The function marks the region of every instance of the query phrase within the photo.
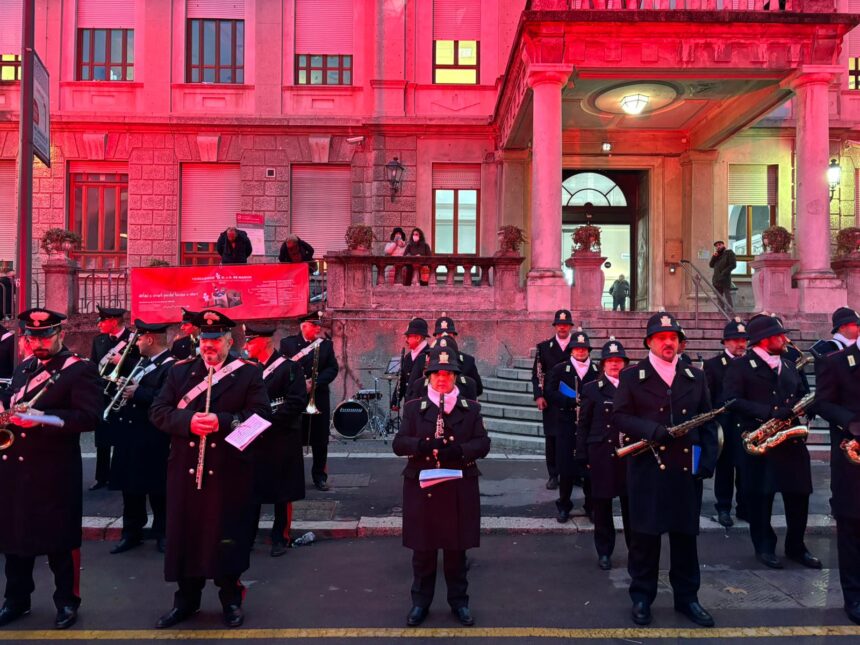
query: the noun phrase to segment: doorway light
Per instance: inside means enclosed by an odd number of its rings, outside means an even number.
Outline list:
[[[625,96],[620,101],[620,106],[625,113],[629,115],[640,115],[648,104],[650,99],[647,95],[637,93]]]

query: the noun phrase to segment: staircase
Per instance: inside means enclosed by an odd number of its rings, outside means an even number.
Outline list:
[[[493,376],[483,378],[484,392],[480,398],[485,425],[493,441],[494,449],[514,448],[519,452],[542,453],[544,448],[541,414],[536,408],[532,394],[531,373],[535,349],[526,357],[515,357],[509,367],[497,367]],[[599,318],[584,321],[583,328],[589,335],[593,349],[592,356],[598,358],[600,349],[611,335],[623,344],[632,362],[645,358],[648,352],[643,345],[643,337],[650,312],[603,312]],[[677,318],[685,330],[688,341],[686,351],[696,362],[699,357],[708,358],[722,351],[721,337],[725,319],[720,313],[699,313],[697,323],[691,313],[680,313]],[[788,323],[790,329],[799,330],[791,333],[792,340],[804,351],[827,331],[828,317],[810,317]],[[813,460],[829,461],[829,438],[826,424],[818,417],[810,429],[808,444]],[[814,377],[811,366],[807,366],[806,371],[810,384],[814,387]],[[548,327],[546,337],[550,337],[551,331]]]

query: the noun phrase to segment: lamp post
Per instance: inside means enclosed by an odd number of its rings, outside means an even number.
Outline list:
[[[836,158],[830,159],[830,162],[827,171],[827,179],[830,190],[829,198],[832,202],[836,191],[840,184],[841,178],[841,168]]]
[[[394,202],[396,194],[400,191],[402,181],[403,173],[405,169],[396,156],[386,164],[386,176],[391,189],[391,198]]]

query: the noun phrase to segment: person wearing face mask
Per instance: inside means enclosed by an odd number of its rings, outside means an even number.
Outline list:
[[[558,523],[564,523],[569,520],[573,505],[571,498],[574,485],[578,477],[582,483],[585,496],[584,510],[587,515],[591,514],[590,494],[587,476],[575,458],[577,423],[580,413],[582,387],[587,383],[597,379],[599,371],[589,358],[591,349],[589,337],[580,327],[572,335],[570,343],[570,359],[553,367],[547,380],[545,394],[551,404],[558,408],[557,460],[557,468],[559,479],[559,498],[556,502]]]
[[[733,497],[737,488],[737,516],[742,519],[746,518],[742,488],[740,467],[743,457],[743,449],[740,435],[731,419],[731,415],[728,411],[716,419],[724,433],[724,447],[717,462],[714,478],[714,492],[716,501],[717,520],[725,529],[735,525],[731,515]],[[748,337],[745,323],[740,318],[736,318],[725,326],[722,337],[723,351],[704,361],[703,368],[708,384],[712,405],[720,408],[726,403],[723,391],[723,386],[726,372],[730,363],[744,355],[747,348]]]
[[[24,324],[23,331],[34,357],[19,364],[13,377],[13,387],[3,397],[4,410],[15,404],[33,403],[28,413],[54,415],[63,421],[62,429],[13,415],[8,428],[14,440],[2,453],[0,464],[0,489],[5,493],[0,509],[0,551],[5,557],[5,601],[0,611],[0,626],[8,624],[30,613],[30,597],[34,589],[33,570],[37,556],[46,556],[55,582],[54,602],[57,610],[54,626],[61,630],[75,624],[81,600],[79,590],[82,507],[82,475],[80,433],[92,431],[104,408],[102,390],[96,366],[91,362],[72,353],[64,346],[63,315],[43,308],[34,308],[21,313],[18,318]]]
[[[622,371],[615,397],[611,424],[614,430],[629,436],[634,441],[644,440],[652,442],[649,449],[639,454],[626,457],[630,534],[628,552],[629,593],[633,604],[631,615],[634,624],[647,625],[652,621],[651,606],[657,595],[662,535],[668,533],[671,552],[669,578],[673,593],[675,610],[700,626],[712,627],[714,619],[699,603],[700,572],[697,551],[697,540],[704,479],[712,476],[717,457],[717,431],[714,421],[705,422],[682,436],[673,436],[668,429],[711,410],[706,380],[703,371],[679,361],[678,346],[685,334],[673,315],[660,311],[649,318],[644,343],[649,352],[648,357],[629,369]]]
[[[406,235],[401,227],[395,227],[390,235],[390,240],[385,244],[384,253],[386,256],[397,257],[401,257],[405,255],[407,244]],[[396,282],[395,271],[395,266],[390,266],[385,268],[384,276],[386,284],[392,284]]]
[[[196,316],[196,312],[182,308],[182,317],[179,329],[179,334],[173,342],[170,350],[172,355],[178,360],[183,360],[197,355],[199,351],[199,339],[200,329],[195,326],[193,322]]]
[[[248,569],[255,509],[253,502],[253,458],[250,452],[242,452],[224,439],[253,414],[268,419],[271,414],[270,403],[260,367],[256,363],[231,356],[233,321],[217,310],[203,310],[196,315],[195,325],[201,329],[201,355],[174,364],[150,409],[150,419],[157,428],[171,437],[167,479],[167,538],[165,560],[165,581],[178,583],[173,608],[157,620],[156,628],[168,628],[184,621],[199,610],[202,591],[208,578],[218,585],[224,623],[231,628],[239,627],[244,621],[242,605],[245,588],[240,581],[241,574]],[[198,473],[200,442],[206,442],[202,472]]]
[[[618,386],[621,371],[629,362],[623,345],[611,336],[601,351],[601,374],[597,380],[586,383],[582,388],[581,411],[577,427],[576,460],[587,467],[591,488],[591,503],[593,511],[594,539],[600,569],[607,570],[612,568],[611,556],[614,550],[616,536],[612,508],[613,498],[619,497],[625,538],[629,544],[629,519],[626,480],[626,464],[616,457],[615,450],[630,440],[613,430],[610,422],[613,408],[613,399]]]
[[[757,559],[768,567],[778,569],[784,566],[776,554],[777,537],[770,522],[775,494],[780,493],[783,499],[786,521],[785,553],[788,558],[806,567],[817,569],[823,568],[821,561],[810,553],[804,542],[812,484],[810,456],[804,439],[795,437],[786,440],[761,455],[743,453],[742,478],[751,538]],[[741,358],[730,363],[724,379],[723,394],[725,400],[733,400],[731,407],[732,418],[741,436],[755,430],[768,420],[775,419],[783,420],[793,418],[792,408],[807,392],[793,361],[786,359],[784,355],[788,344],[787,331],[777,317],[760,313],[750,319],[747,328],[751,349]]]
[[[429,244],[426,241],[423,231],[417,227],[412,229],[409,240],[404,251],[404,256],[430,256],[433,254]],[[419,274],[419,283],[425,286],[429,284],[429,267],[421,267]],[[404,284],[408,286],[412,284],[414,271],[413,267],[409,266],[404,267]]]

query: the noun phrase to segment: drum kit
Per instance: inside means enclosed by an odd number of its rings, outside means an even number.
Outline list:
[[[399,367],[397,373],[390,373],[391,365],[381,377],[373,376],[373,389],[359,389],[352,397],[341,402],[334,409],[331,416],[331,426],[341,438],[354,440],[369,431],[371,438],[385,441],[399,430],[400,420],[399,411],[390,409],[394,399],[394,388],[397,387],[400,376]],[[388,405],[385,409],[380,402],[385,398],[379,388],[379,380],[388,381]],[[371,373],[383,369],[378,367],[362,368]]]

